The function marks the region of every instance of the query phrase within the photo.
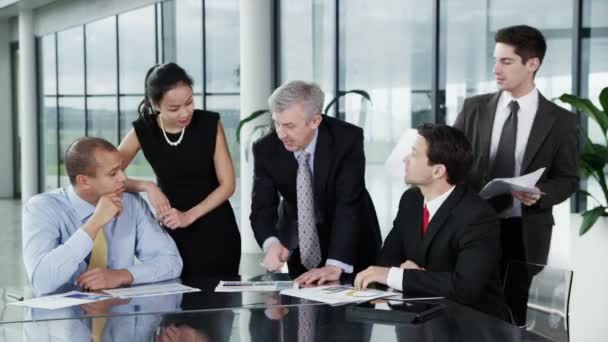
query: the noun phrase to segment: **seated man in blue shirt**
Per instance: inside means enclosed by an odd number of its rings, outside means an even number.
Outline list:
[[[67,150],[63,161],[72,186],[37,195],[30,199],[24,208],[22,234],[24,263],[34,293],[40,295],[71,288],[75,284],[86,290],[100,290],[135,284],[155,282],[178,277],[182,269],[182,261],[174,242],[154,219],[145,202],[138,194],[124,193],[126,177],[121,169],[122,159],[120,153],[111,143],[99,138],[81,138],[72,143]],[[94,249],[94,240],[97,251],[103,250],[103,267],[94,267],[91,256]],[[105,237],[102,248],[98,247],[96,239],[100,233]]]

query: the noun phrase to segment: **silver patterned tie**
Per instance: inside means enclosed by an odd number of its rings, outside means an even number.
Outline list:
[[[315,306],[309,305],[303,305],[298,307],[298,342],[315,342],[316,324],[316,319]]]
[[[296,183],[297,189],[297,199],[298,231],[299,245],[301,261],[303,266],[310,270],[318,266],[321,261],[321,255],[314,210],[314,201],[312,183],[312,175],[308,163],[310,157],[309,153],[303,152],[298,157],[298,167]]]

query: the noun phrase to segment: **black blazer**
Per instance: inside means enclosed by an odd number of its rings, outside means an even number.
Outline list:
[[[375,209],[365,186],[365,159],[363,147],[363,132],[361,128],[340,120],[324,115],[318,130],[313,173],[315,207],[318,231],[324,265],[326,259],[334,259],[353,266],[356,272],[374,263],[381,244],[381,237]],[[298,247],[296,177],[298,164],[293,153],[286,150],[276,134],[272,132],[259,140],[253,145],[254,165],[254,177],[250,220],[255,237],[260,246],[269,236],[277,236],[288,249],[294,250]],[[297,252],[293,258],[299,259]]]
[[[397,267],[408,259],[427,270],[405,270],[402,284],[404,293],[411,295],[424,295],[443,296],[499,317],[504,317],[505,309],[499,277],[500,239],[499,221],[494,211],[476,192],[466,185],[457,185],[452,192],[431,219],[426,234],[422,235],[422,216],[424,201],[423,195],[418,188],[411,188],[404,193],[400,201],[398,213],[394,221],[393,227],[386,239],[379,258],[379,265]]]
[[[568,198],[577,189],[579,181],[577,167],[577,127],[576,116],[546,99],[539,93],[538,109],[531,130],[525,151],[521,169],[521,175],[531,172],[543,167],[547,168],[537,184],[538,189],[546,193],[534,206],[522,206],[522,223],[528,261],[542,264],[546,263],[554,220],[552,214],[552,207]],[[464,132],[471,143],[475,158],[468,182],[478,191],[490,181],[490,150],[492,131],[497,105],[501,92],[476,96],[466,99],[462,110],[453,126]]]

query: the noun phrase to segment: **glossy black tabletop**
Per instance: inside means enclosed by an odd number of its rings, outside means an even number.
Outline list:
[[[183,282],[187,285],[200,288],[201,292],[129,299],[115,299],[57,310],[31,309],[6,305],[8,298],[3,298],[0,329],[0,341],[91,341],[91,326],[95,320],[104,319],[103,341],[326,341],[542,341],[547,340],[531,332],[465,306],[446,299],[434,302],[443,304],[443,311],[437,316],[425,322],[413,324],[397,322],[391,323],[363,316],[354,316],[349,313],[351,305],[332,306],[281,295],[276,292],[218,293],[213,291],[220,279],[197,279]]]

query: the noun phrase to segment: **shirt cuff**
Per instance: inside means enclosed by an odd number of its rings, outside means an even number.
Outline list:
[[[281,243],[279,242],[281,241],[277,238],[273,236],[271,236],[265,240],[262,246],[263,252],[266,253],[270,247],[271,244],[275,242]]]
[[[130,271],[132,278],[133,276],[133,281],[132,285],[134,285],[142,283],[154,282],[156,277],[153,274],[151,278],[150,276],[151,275],[147,273],[145,267],[141,267],[142,263],[138,263],[140,264],[135,264],[125,268],[129,273]]]
[[[387,281],[387,285],[392,288],[401,291],[403,291],[403,280],[404,270],[400,268],[395,267],[391,267],[388,274]]]
[[[65,244],[72,253],[74,262],[79,263],[83,261],[88,255],[92,251],[94,242],[91,238],[89,234],[82,228],[76,230],[74,234],[67,240]]]
[[[333,259],[327,259],[326,264],[326,266],[334,266],[339,268],[343,270],[344,273],[353,273],[353,266],[351,265],[346,264],[340,261]]]

